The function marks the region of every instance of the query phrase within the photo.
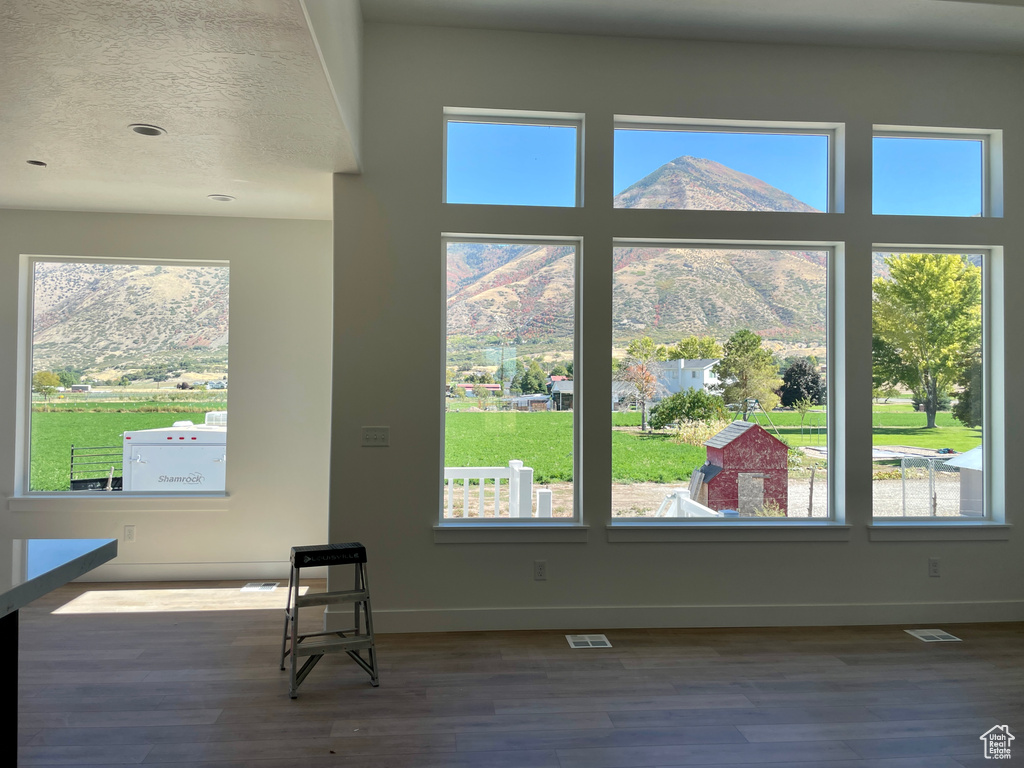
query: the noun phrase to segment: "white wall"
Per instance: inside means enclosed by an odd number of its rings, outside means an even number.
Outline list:
[[[119,545],[118,559],[90,574],[93,580],[285,577],[290,546],[324,541],[327,527],[331,336],[331,226],[330,222],[0,210],[0,534],[21,537],[122,537],[124,524],[136,524],[137,543]],[[230,260],[230,420],[226,500],[148,502],[113,496],[97,499],[11,500],[15,490],[19,263],[21,254]]]
[[[1024,539],[1015,531],[1004,541],[870,542],[870,258],[872,242],[1005,246],[1007,297],[1024,285],[1024,113],[1019,95],[1024,73],[1022,58],[893,51],[677,42],[368,25],[364,29],[363,175],[335,177],[335,354],[330,531],[332,540],[359,540],[368,546],[377,627],[384,630],[947,621],[1024,618]],[[839,295],[852,309],[839,333],[849,364],[828,363],[848,391],[847,431],[832,462],[848,454],[844,514],[850,533],[840,542],[685,542],[625,543],[609,541],[610,419],[608,408],[612,236],[711,239],[812,239],[845,244]],[[576,365],[596,405],[576,411],[584,429],[583,518],[590,527],[587,543],[435,544],[442,429],[439,411],[444,317],[442,232],[584,236],[583,355]],[[611,210],[612,124],[616,113],[727,119],[832,121],[846,123],[846,211],[842,215]],[[578,112],[586,114],[585,201],[583,209],[494,208],[442,205],[442,110],[445,106]],[[1004,128],[1006,218],[984,220],[870,216],[871,124]],[[1012,407],[1006,415],[1006,463],[1013,468],[1024,462],[1022,413]],[[360,449],[360,425],[390,425],[390,449]],[[1020,523],[1021,472],[1006,476],[1006,521]],[[1024,338],[1008,332],[1007,361],[1024,360]],[[1006,327],[1021,328],[1024,313],[1021,302],[1007,301]],[[532,560],[548,560],[548,581],[532,581]],[[1019,377],[1006,376],[1008,402],[1021,399]],[[941,557],[943,577],[927,578],[926,559]]]

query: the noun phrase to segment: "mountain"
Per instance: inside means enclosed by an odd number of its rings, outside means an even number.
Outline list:
[[[748,327],[772,339],[821,343],[825,335],[825,254],[821,252],[786,252],[743,249],[707,249],[619,248],[614,255],[613,329],[617,341],[644,333],[664,342],[692,334],[714,335],[722,340],[738,327]],[[566,246],[464,243],[449,244],[447,277],[449,346],[451,350],[496,344],[521,345],[542,344],[565,351],[572,348],[574,250]],[[814,212],[813,208],[762,181],[709,160],[684,156],[664,165],[615,197],[616,208],[695,208],[733,210]]]
[[[617,343],[645,334],[660,342],[671,342],[688,335],[712,335],[723,341],[738,328],[748,328],[771,340],[822,343],[825,339],[826,297],[826,253],[822,252],[752,250],[732,247],[717,249],[673,248],[619,248],[614,253],[613,300],[613,335]]]
[[[684,156],[667,163],[627,188],[614,197],[614,208],[758,211],[817,212],[814,208],[761,180],[708,159]]]
[[[229,278],[227,266],[173,266],[103,263],[37,262],[35,266],[33,300],[33,369],[39,371],[69,366],[92,371],[115,365],[145,367],[158,360],[198,356],[210,361],[227,362]]]

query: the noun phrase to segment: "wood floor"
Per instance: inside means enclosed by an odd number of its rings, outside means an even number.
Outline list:
[[[234,594],[240,582],[182,584],[70,585],[21,610],[20,765],[120,766],[129,765],[390,768],[628,768],[672,766],[785,766],[843,768],[956,768],[1024,764],[1024,624],[945,625],[965,642],[923,644],[896,627],[738,630],[609,630],[612,649],[571,650],[559,631],[377,635],[382,685],[372,689],[366,674],[345,657],[325,657],[291,701],[278,659],[283,613],[269,602],[217,601],[216,594]],[[985,760],[980,734],[1003,723],[1017,734],[1013,760]],[[158,612],[147,612],[142,589],[152,591]]]

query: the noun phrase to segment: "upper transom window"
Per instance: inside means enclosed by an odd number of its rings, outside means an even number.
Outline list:
[[[834,194],[836,125],[799,125],[776,123],[677,121],[628,117],[616,122],[614,169],[614,208],[751,211],[820,212],[838,210]]]
[[[454,109],[445,109],[445,182],[444,199],[446,203],[562,207],[573,207],[581,204],[580,185],[582,117],[575,115],[498,111],[483,113]]]
[[[941,129],[902,128],[895,126],[876,126],[872,147],[873,165],[872,208],[875,215],[909,215],[974,217],[1001,215],[1001,167],[998,133]]]

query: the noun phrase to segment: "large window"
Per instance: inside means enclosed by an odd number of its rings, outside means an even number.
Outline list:
[[[447,292],[444,404],[444,461],[441,520],[471,523],[576,520],[574,500],[575,457],[574,390],[576,335],[576,282],[578,247],[577,241],[539,240],[482,241],[452,238],[445,241]]]
[[[836,130],[835,126],[799,127],[781,124],[734,123],[727,126],[701,123],[684,123],[646,118],[619,118],[615,132],[614,185],[616,208],[802,212],[819,212],[837,209],[830,193]]]
[[[613,374],[612,491],[613,517],[725,522],[740,519],[829,517],[827,449],[828,282],[830,250],[755,246],[707,247],[623,242],[614,251],[612,358]]]
[[[916,252],[879,252],[874,255],[872,372],[873,376],[873,511],[875,518],[977,518],[986,516],[984,441],[986,417],[985,291],[986,254]]]
[[[572,207],[580,204],[579,170],[582,147],[582,121],[577,115],[538,115],[511,112],[491,113],[481,116],[470,111],[446,109],[445,132],[445,203]]]
[[[40,257],[26,260],[30,338],[26,368],[31,399],[27,404],[28,457],[24,487],[31,492],[115,492],[156,493],[223,492],[225,488],[228,375],[228,320],[229,270],[227,264],[106,261]]]

